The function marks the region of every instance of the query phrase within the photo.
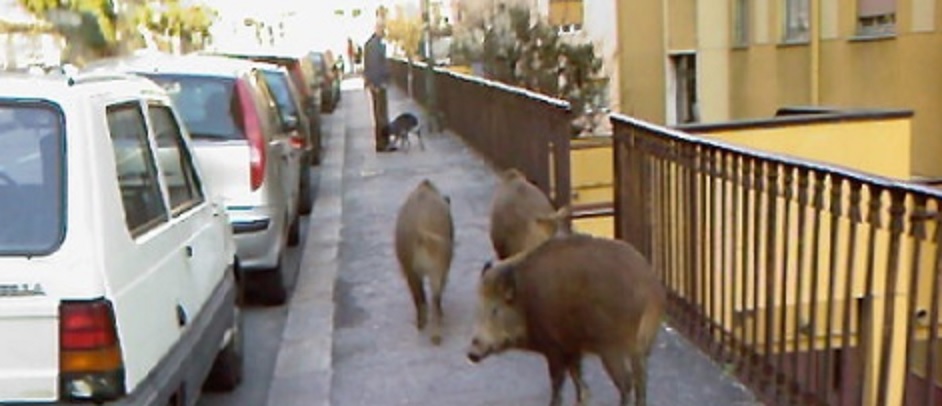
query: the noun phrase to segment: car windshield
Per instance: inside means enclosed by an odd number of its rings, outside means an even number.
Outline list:
[[[266,82],[274,97],[279,111],[283,116],[287,117],[291,116],[298,117],[298,111],[296,107],[295,101],[290,91],[286,75],[280,72],[265,70],[263,72]]]
[[[0,99],[0,255],[32,256],[48,254],[55,250],[61,242],[64,234],[64,189],[63,185],[64,149],[63,119],[60,110],[50,103]]]
[[[245,138],[239,124],[241,117],[238,107],[238,100],[234,95],[234,79],[199,76],[174,75],[166,74],[147,74],[146,76],[164,88],[171,97],[187,128],[192,137],[204,139],[236,140]]]

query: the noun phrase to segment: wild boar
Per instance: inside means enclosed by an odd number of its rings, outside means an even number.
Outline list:
[[[416,312],[416,325],[420,331],[425,328],[427,320],[427,302],[423,279],[428,278],[431,291],[435,318],[431,330],[431,340],[436,345],[441,342],[441,326],[443,317],[442,302],[442,295],[445,288],[453,255],[454,239],[454,227],[450,209],[450,199],[443,195],[430,180],[425,179],[412,191],[399,210],[395,230],[395,250],[402,274],[406,280],[412,297]]]
[[[466,356],[474,364],[491,355],[511,349],[539,352],[546,358],[550,376],[552,393],[550,405],[558,406],[561,402],[561,390],[567,371],[574,383],[578,405],[586,404],[589,397],[588,387],[582,378],[581,361],[584,354],[591,353],[599,356],[609,376],[619,391],[622,405],[626,405],[634,386],[636,406],[646,405],[647,360],[658,332],[667,295],[644,255],[630,245],[621,241],[576,234],[555,236],[533,250],[493,264],[486,264],[481,275],[473,336]]]
[[[490,235],[493,247],[498,259],[504,259],[535,246],[561,230],[562,221],[568,216],[568,208],[563,208],[556,212],[544,192],[527,180],[523,174],[515,169],[508,169],[501,174],[500,182],[495,189],[492,201],[490,221]]]

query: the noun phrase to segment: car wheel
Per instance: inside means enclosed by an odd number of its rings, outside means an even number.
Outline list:
[[[258,286],[260,289],[260,300],[263,304],[273,306],[284,304],[287,299],[287,290],[284,284],[282,268],[282,264],[279,260],[279,264],[275,268],[257,273],[258,281]]]
[[[244,368],[244,340],[243,323],[240,310],[237,305],[235,309],[233,332],[228,344],[218,353],[211,368],[210,372],[204,384],[204,388],[209,391],[232,391],[242,383]]]
[[[287,244],[290,246],[297,246],[300,242],[300,225],[301,221],[299,217],[296,217],[289,227]]]
[[[306,165],[301,172],[301,184],[299,188],[300,197],[299,204],[299,212],[303,215],[307,215],[311,213],[313,206],[313,199],[311,191],[310,176],[310,170]],[[297,219],[296,222],[300,222]]]

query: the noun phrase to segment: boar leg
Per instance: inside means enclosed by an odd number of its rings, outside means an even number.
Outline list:
[[[583,378],[582,371],[582,366],[581,357],[572,362],[569,366],[569,375],[575,386],[576,398],[576,406],[584,406],[588,405],[590,394],[588,386]]]
[[[425,328],[427,317],[426,313],[427,311],[426,299],[423,286],[423,282],[420,276],[415,273],[407,270],[404,274],[405,274],[416,311],[416,324],[418,329],[421,330]]]
[[[610,351],[599,355],[604,367],[610,378],[618,389],[620,394],[621,406],[627,406],[632,389],[632,377],[627,368],[626,358],[620,351]]]
[[[646,406],[647,359],[645,354],[638,354],[631,356],[632,374],[636,390],[635,397],[635,402],[636,406]]]
[[[561,394],[567,368],[567,364],[562,356],[555,354],[546,354],[547,363],[551,382],[551,397],[550,406],[561,406],[562,399]]]
[[[440,274],[435,274],[430,281],[432,297],[432,309],[435,319],[432,326],[431,339],[433,344],[437,345],[441,343],[441,331],[443,327],[443,320],[444,318],[442,304],[442,297],[446,282],[447,276],[444,272]]]

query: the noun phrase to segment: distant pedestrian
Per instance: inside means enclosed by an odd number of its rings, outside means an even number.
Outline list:
[[[346,60],[349,65],[349,73],[356,73],[356,64],[358,63],[355,58],[355,49],[354,44],[352,38],[348,37],[347,44],[347,56]]]
[[[377,152],[382,152],[396,150],[388,144],[388,140],[383,134],[382,130],[388,123],[387,90],[389,75],[389,69],[386,54],[386,47],[384,42],[385,24],[380,20],[375,26],[374,33],[364,45],[364,78],[365,84],[370,93],[372,102],[374,122],[375,147]]]

